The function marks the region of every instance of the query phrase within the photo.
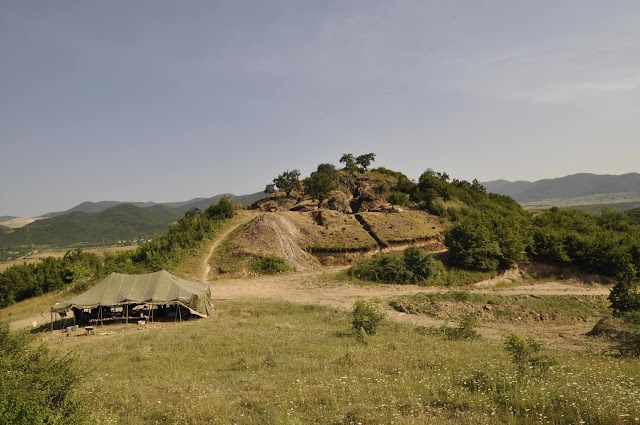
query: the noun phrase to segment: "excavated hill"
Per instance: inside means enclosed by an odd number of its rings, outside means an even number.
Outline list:
[[[441,238],[442,225],[437,218],[425,212],[412,210],[378,213],[348,214],[330,210],[317,210],[308,212],[281,211],[262,214],[248,222],[230,236],[227,251],[237,256],[247,256],[259,258],[278,257],[283,259],[296,271],[306,270],[323,265],[333,265],[348,264],[381,251],[400,250],[409,245],[419,245],[430,251],[439,251],[443,249]]]
[[[298,227],[281,214],[272,213],[260,215],[242,227],[231,243],[232,250],[240,254],[261,257],[277,256],[283,258],[295,271],[302,271],[316,268],[320,266],[319,261],[300,247],[300,243],[304,243],[305,237]]]

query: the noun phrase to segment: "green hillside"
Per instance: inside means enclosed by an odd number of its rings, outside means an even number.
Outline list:
[[[179,218],[180,214],[177,210],[162,206],[143,208],[128,204],[121,204],[98,213],[75,212],[47,219],[39,220],[21,228],[12,230],[3,230],[0,234],[0,248],[6,249],[10,247],[31,246],[31,245],[68,246],[76,244],[104,244],[115,243],[120,240],[131,240],[137,238],[146,238],[165,231],[168,224]]]

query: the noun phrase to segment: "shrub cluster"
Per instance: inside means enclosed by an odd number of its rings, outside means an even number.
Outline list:
[[[392,283],[442,283],[445,277],[445,269],[443,264],[431,255],[426,253],[418,247],[413,246],[405,249],[403,255],[391,254],[378,256],[361,262],[351,267],[348,272],[349,275],[360,279]]]
[[[376,333],[377,329],[384,317],[384,313],[377,305],[358,299],[354,305],[353,312],[352,327],[354,331],[358,332],[363,331],[368,335],[373,335]]]
[[[30,348],[28,340],[21,335],[13,334],[9,331],[9,325],[0,323],[0,422],[8,424],[78,424],[84,422],[83,414],[79,407],[79,401],[74,395],[74,389],[79,380],[78,374],[72,366],[71,358],[54,356],[44,347]]]

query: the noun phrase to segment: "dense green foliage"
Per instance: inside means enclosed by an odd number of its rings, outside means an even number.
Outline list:
[[[300,183],[300,171],[295,169],[291,171],[288,170],[277,176],[273,181],[273,189],[277,188],[280,191],[285,192],[287,197],[291,196],[291,192],[299,187]],[[265,191],[269,190],[269,185],[267,185],[267,189]]]
[[[48,257],[35,264],[13,265],[0,274],[0,308],[16,302],[48,292],[60,289],[73,282],[85,282],[103,274],[104,266],[97,255],[76,250],[67,252],[63,258]]]
[[[445,268],[441,262],[417,247],[407,247],[402,255],[392,254],[382,255],[357,263],[349,269],[348,274],[359,279],[392,283],[439,283],[443,282],[445,275]]]
[[[329,164],[320,164],[315,172],[314,172],[303,181],[304,187],[304,192],[312,198],[318,200],[318,207],[320,208],[323,202],[333,191],[337,189],[337,171],[333,165]]]
[[[614,276],[620,271],[632,265],[637,270],[640,266],[640,226],[633,223],[632,219],[626,214],[609,210],[604,212],[599,216],[593,216],[571,210],[561,210],[553,208],[533,217],[533,240],[532,253],[538,258],[562,265],[575,265],[585,270],[604,274],[608,276]]]
[[[45,347],[30,348],[28,339],[21,335],[11,333],[7,324],[0,324],[0,424],[77,424],[84,423],[82,412],[79,408],[79,401],[74,395],[74,390],[79,382],[79,376],[72,366],[72,358],[52,355]]]
[[[134,250],[105,254],[103,261],[94,254],[84,253],[78,250],[69,252],[62,258],[47,258],[35,264],[24,264],[11,266],[0,274],[0,307],[51,291],[60,289],[70,284],[85,284],[113,272],[128,273],[141,273],[169,269],[175,266],[201,244],[212,237],[221,227],[224,220],[233,217],[235,211],[229,197],[223,197],[217,204],[210,207],[202,214],[192,211],[172,225],[163,235],[140,245]]]
[[[69,246],[75,244],[105,244],[114,243],[121,240],[131,240],[137,238],[148,238],[165,230],[167,225],[179,218],[181,214],[178,210],[163,206],[155,206],[147,208],[142,208],[129,204],[121,204],[98,213],[75,212],[51,218],[36,221],[18,229],[4,230],[0,231],[0,248],[23,246],[43,245],[52,246]]]
[[[390,204],[400,206],[407,206],[411,204],[408,194],[402,192],[396,191],[395,190],[387,199],[387,200]]]
[[[356,157],[352,154],[348,153],[342,155],[339,162],[345,164],[345,170],[352,172],[355,171],[359,171],[363,172],[367,170],[371,164],[375,161],[375,154],[373,153],[363,154]]]

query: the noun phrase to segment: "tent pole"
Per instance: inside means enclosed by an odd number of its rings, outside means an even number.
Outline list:
[[[177,321],[179,312],[179,306],[180,305],[176,304],[176,313],[174,317],[174,324]]]
[[[51,328],[52,333],[53,331],[53,312],[50,311],[50,316]]]
[[[129,311],[128,304],[126,304],[126,324],[130,323],[129,322]]]

